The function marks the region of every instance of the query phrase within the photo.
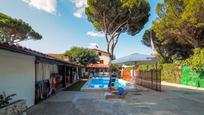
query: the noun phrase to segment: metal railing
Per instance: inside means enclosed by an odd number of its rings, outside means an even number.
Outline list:
[[[139,72],[139,75],[136,79],[136,84],[144,87],[152,89],[157,91],[161,91],[161,70],[143,70]]]

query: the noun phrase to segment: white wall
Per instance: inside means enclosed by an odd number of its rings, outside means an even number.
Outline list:
[[[100,57],[99,55],[100,60],[103,60],[104,61],[104,65],[109,65],[111,61],[111,57],[110,59],[109,54],[103,52],[98,50],[94,50],[97,52],[98,55],[100,51],[101,55]]]
[[[104,64],[106,65],[109,65],[110,64],[110,60],[111,60],[109,56],[105,55],[101,55],[103,56],[99,56],[100,60],[104,60]]]
[[[15,93],[17,94],[14,98],[14,100],[21,99],[25,99],[28,107],[29,107],[34,104],[35,88],[35,67],[34,63],[35,57],[11,52],[3,50],[0,49],[0,92],[1,94],[4,90],[7,94],[11,94]]]

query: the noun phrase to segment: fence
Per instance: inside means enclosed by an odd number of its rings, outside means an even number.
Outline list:
[[[161,91],[161,70],[141,70],[138,77],[136,79],[136,84],[139,85],[143,86],[144,87],[152,89],[157,91]]]

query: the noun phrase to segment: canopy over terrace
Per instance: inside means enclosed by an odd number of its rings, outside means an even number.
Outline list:
[[[157,67],[157,61],[158,61],[156,57],[151,55],[139,54],[140,53],[135,53],[130,55],[129,55],[112,61],[112,64],[129,65],[147,64],[156,64],[156,66],[155,70],[140,70],[139,72],[139,76],[136,77],[135,82],[138,85],[144,86],[144,87],[152,89],[157,91],[161,91],[161,70],[158,70]],[[133,76],[129,77],[132,78],[132,77]],[[124,79],[124,76],[123,77]]]
[[[112,61],[111,63],[114,64],[119,64],[124,65],[122,64],[128,65],[143,64],[156,64],[157,62],[157,58],[155,56],[142,54],[136,53],[130,55],[117,59]]]

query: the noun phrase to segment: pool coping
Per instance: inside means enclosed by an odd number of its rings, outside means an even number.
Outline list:
[[[90,78],[81,88],[80,91],[110,91],[110,89],[108,88],[88,88],[88,85],[91,80]],[[127,88],[126,86],[125,90],[128,91],[135,91],[136,89],[136,87],[132,88]]]

